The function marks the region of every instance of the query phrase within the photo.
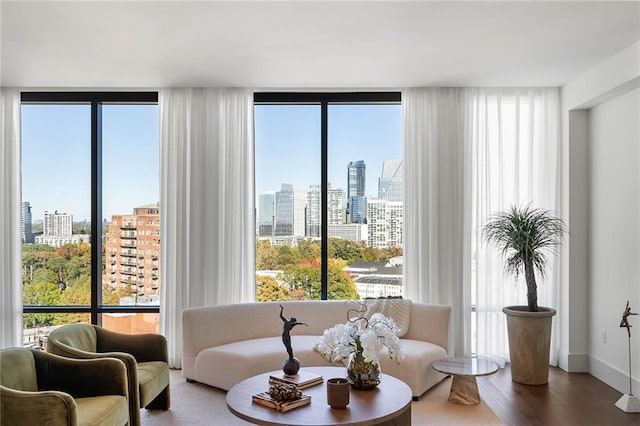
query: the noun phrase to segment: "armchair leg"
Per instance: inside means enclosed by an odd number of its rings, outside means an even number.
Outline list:
[[[168,385],[157,397],[148,404],[145,408],[151,410],[161,409],[167,411],[170,407],[170,390]]]

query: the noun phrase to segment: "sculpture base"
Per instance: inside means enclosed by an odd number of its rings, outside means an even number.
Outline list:
[[[283,361],[283,363],[282,368],[285,375],[293,376],[297,374],[299,370],[301,365],[299,360],[298,359],[294,357],[295,358],[288,358]]]
[[[640,413],[640,399],[632,394],[624,394],[614,405],[625,412],[630,413]]]

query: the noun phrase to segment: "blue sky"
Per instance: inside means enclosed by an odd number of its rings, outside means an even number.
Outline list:
[[[310,184],[320,184],[320,106],[312,105],[260,105],[255,107],[256,183],[256,195],[271,191],[279,191],[281,183],[289,183],[308,189]],[[377,182],[381,172],[383,160],[402,159],[402,122],[400,105],[329,105],[328,117],[329,163],[328,175],[332,188],[343,188],[346,192],[347,164],[351,161],[364,160],[367,168],[366,194],[377,196]]]
[[[63,105],[22,105],[22,200],[31,202],[33,221],[42,220],[44,210],[57,210],[72,214],[75,221],[90,220],[90,105],[67,104]],[[134,207],[159,201],[158,105],[103,105],[103,217],[109,219],[115,214],[131,214]],[[286,105],[274,106],[260,105],[255,108],[256,180],[256,196],[265,192],[279,190],[282,183],[289,183],[308,189],[310,184],[320,184],[320,107],[312,105]],[[329,180],[334,188],[346,188],[347,165],[349,161],[364,160],[367,166],[366,194],[377,196],[377,180],[380,175],[383,160],[402,158],[401,105],[329,105]]]
[[[33,221],[41,220],[45,210],[57,210],[72,214],[75,221],[90,220],[91,201],[90,196],[90,105],[67,104],[63,105],[22,105],[22,199],[31,203]],[[158,105],[103,105],[103,217],[110,219],[113,214],[131,214],[134,207],[159,201]]]

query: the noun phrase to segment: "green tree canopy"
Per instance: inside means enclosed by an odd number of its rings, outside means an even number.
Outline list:
[[[300,253],[298,249],[287,245],[277,247],[277,264],[275,269],[282,269],[288,265],[296,265],[300,263],[301,257]]]
[[[350,264],[357,260],[362,260],[362,250],[363,246],[359,243],[356,242],[338,238],[329,238],[328,251],[328,258],[339,259],[345,260],[346,264]]]
[[[309,241],[303,240],[298,245],[298,250],[302,258],[307,261],[312,262],[321,257],[321,253],[320,241]]]
[[[258,240],[256,243],[256,270],[273,270],[277,269],[278,263],[278,251],[276,247],[272,246],[270,242],[266,240]]]
[[[297,264],[290,264],[285,267],[283,272],[279,276],[282,282],[287,283],[291,289],[299,290],[305,295],[304,299],[311,300],[320,300],[320,272],[319,263],[304,261]]]
[[[279,284],[275,278],[268,276],[256,276],[256,299],[258,302],[275,301],[281,301],[292,300],[292,297],[288,288]]]
[[[349,274],[342,269],[347,265],[343,260],[335,259],[329,259],[328,266],[328,278],[329,282],[328,289],[328,298],[334,300],[349,300],[358,299],[359,297],[355,283]]]
[[[33,274],[33,278],[32,283],[55,283],[56,286],[58,286],[58,276],[55,272],[48,269],[43,268],[41,269],[37,269]],[[29,284],[28,282],[24,285]]]
[[[62,293],[58,285],[52,282],[36,282],[23,285],[23,304],[27,306],[31,305],[36,306],[59,305]],[[38,313],[36,314],[24,314],[24,322],[26,327],[34,327],[46,325],[52,325],[55,317],[53,313]]]
[[[304,261],[297,265],[289,265],[280,276],[281,280],[289,285],[292,290],[296,290],[303,293],[306,300],[319,300],[321,295],[320,293],[321,281],[319,262],[317,259],[315,262],[310,262]],[[359,298],[355,284],[350,275],[343,270],[346,265],[344,261],[340,260],[330,259],[328,263],[328,295],[329,299],[343,300],[348,299],[355,299]]]

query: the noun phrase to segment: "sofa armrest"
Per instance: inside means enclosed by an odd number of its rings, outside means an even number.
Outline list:
[[[56,390],[64,392],[76,398],[109,395],[117,395],[128,396],[128,387],[126,367],[123,361],[113,358],[77,359],[67,358],[43,352],[35,352],[34,356],[38,385],[38,389],[42,391]]]
[[[157,334],[138,334],[132,335],[110,331],[102,328],[96,327],[97,341],[97,348],[98,352],[123,352],[128,353],[134,356],[137,362],[161,361],[168,362],[168,355],[167,342],[164,336]]]
[[[2,401],[2,410],[0,414],[0,418],[3,424],[12,424],[16,425],[21,424],[41,424],[44,419],[54,419],[58,421],[57,425],[72,425],[74,426],[78,424],[78,416],[77,405],[73,398],[69,394],[58,391],[30,392],[11,389],[0,385],[0,401]],[[59,422],[66,420],[64,423]]]

